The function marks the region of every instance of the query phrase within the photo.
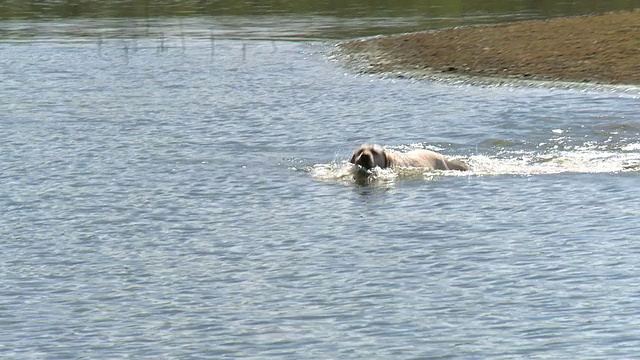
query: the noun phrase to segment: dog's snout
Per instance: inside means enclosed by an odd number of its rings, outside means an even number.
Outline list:
[[[372,156],[365,154],[361,154],[358,158],[355,163],[359,165],[368,170],[373,168],[374,166]]]

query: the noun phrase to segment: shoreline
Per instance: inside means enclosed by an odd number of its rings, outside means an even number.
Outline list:
[[[467,77],[473,82],[488,83],[521,82],[547,82],[573,84],[624,85],[640,86],[640,10],[541,20],[532,20],[501,24],[447,28],[429,31],[386,36],[381,36],[345,41],[336,45],[338,53],[360,72],[379,74],[393,74],[403,77],[415,77],[442,80]]]

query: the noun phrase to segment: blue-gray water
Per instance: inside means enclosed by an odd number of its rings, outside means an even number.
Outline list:
[[[613,89],[489,86],[359,76],[331,58],[332,42],[237,39],[168,34],[162,37],[78,39],[67,36],[0,43],[0,261],[0,357],[32,359],[170,358],[323,359],[495,358],[630,358],[640,350],[640,225],[640,176],[640,109],[638,92]],[[369,186],[356,185],[348,175],[350,152],[362,142],[376,142],[395,149],[427,147],[470,162],[474,169],[471,173],[386,173]]]

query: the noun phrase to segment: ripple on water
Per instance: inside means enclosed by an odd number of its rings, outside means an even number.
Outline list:
[[[131,40],[104,39],[100,44],[60,44],[55,41],[2,47],[0,72],[6,82],[0,103],[0,209],[0,272],[3,276],[0,286],[0,357],[27,358],[186,358],[205,357],[264,358],[384,358],[548,356],[552,358],[635,355],[639,326],[637,312],[638,216],[638,113],[637,98],[541,89],[479,88],[357,76],[335,67],[319,54],[325,45],[282,42],[216,40],[215,54],[209,40],[185,38],[185,47],[157,48],[159,41]],[[470,163],[472,172],[413,169],[374,169],[362,187],[358,185],[346,146],[376,140],[399,152],[426,147]],[[571,176],[534,176],[574,171]]]

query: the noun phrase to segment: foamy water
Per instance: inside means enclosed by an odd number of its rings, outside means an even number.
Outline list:
[[[344,183],[391,185],[396,181],[407,180],[432,180],[437,177],[464,176],[487,176],[516,175],[527,176],[568,173],[605,173],[632,172],[640,170],[640,144],[634,143],[625,145],[617,149],[603,150],[608,145],[589,144],[575,148],[570,151],[550,151],[546,153],[528,152],[513,153],[507,152],[495,155],[473,155],[466,157],[451,157],[466,163],[470,166],[470,170],[464,172],[452,170],[447,171],[416,168],[394,168],[382,169],[378,167],[366,172],[345,160],[323,164],[316,164],[306,169],[314,179]],[[389,146],[385,148],[397,151],[407,151],[419,148],[427,148],[438,152],[443,149],[435,146],[424,146],[420,144],[408,144],[410,145]]]

